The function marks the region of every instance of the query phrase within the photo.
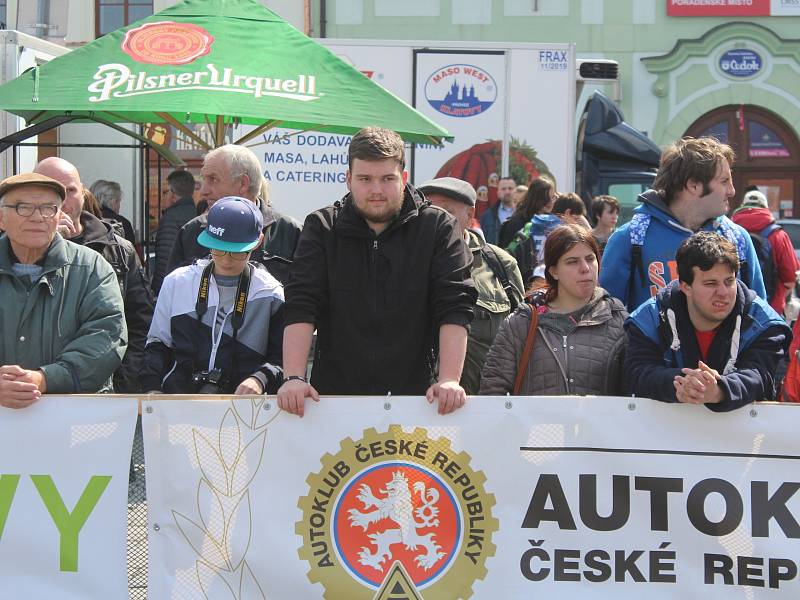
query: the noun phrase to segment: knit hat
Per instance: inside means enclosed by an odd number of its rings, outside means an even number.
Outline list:
[[[263,218],[260,212],[253,202],[241,197],[230,196],[222,198],[215,203],[208,213],[206,229],[201,232],[197,239],[198,243],[207,248],[231,252],[248,252],[257,246],[263,227]]]
[[[465,181],[452,177],[442,177],[425,182],[416,188],[424,194],[430,193],[443,195],[464,203],[471,207],[475,207],[477,195],[472,185]]]
[[[761,192],[756,190],[755,191],[751,191],[745,194],[741,208],[769,208],[768,198]]]

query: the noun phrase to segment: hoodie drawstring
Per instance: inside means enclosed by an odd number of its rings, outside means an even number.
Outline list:
[[[730,373],[734,370],[735,363],[738,358],[740,343],[741,315],[737,315],[734,329],[731,341],[731,350],[729,359],[727,362],[723,371],[723,375],[726,375]]]
[[[671,331],[672,335],[672,342],[670,346],[671,350],[677,352],[680,348],[681,345],[676,324],[676,316],[674,311],[671,307],[667,311],[667,319],[670,326]]]

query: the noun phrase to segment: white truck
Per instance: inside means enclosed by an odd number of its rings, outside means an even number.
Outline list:
[[[617,65],[612,61],[575,59],[575,44],[436,42],[394,42],[390,41],[319,39],[321,44],[452,133],[455,140],[442,146],[414,144],[407,151],[410,180],[417,184],[434,177],[448,175],[468,180],[492,203],[498,175],[510,174],[521,184],[542,173],[554,177],[559,191],[578,191],[587,203],[596,194],[609,193],[619,196],[625,206],[634,206],[636,194],[650,185],[660,150],[642,134],[625,123],[614,102],[600,95],[592,95],[583,116],[576,110],[576,96],[589,96],[592,88],[610,89],[612,97],[618,93]],[[349,136],[275,129],[253,141],[271,188],[271,199],[279,211],[302,220],[306,214],[343,196]]]
[[[0,84],[10,81],[28,69],[43,64],[56,57],[70,52],[68,48],[13,30],[0,30]],[[0,180],[14,174],[15,162],[17,167],[16,172],[31,171],[37,162],[38,148],[31,146],[19,146],[0,153]],[[4,111],[0,111],[0,139],[25,128],[24,120]],[[36,143],[37,139],[33,137],[24,141],[28,143]]]

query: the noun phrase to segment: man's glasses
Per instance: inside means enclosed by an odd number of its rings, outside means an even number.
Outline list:
[[[224,256],[229,255],[232,259],[240,261],[246,260],[250,254],[250,251],[242,252],[235,252],[225,251],[214,249],[210,250],[212,256],[219,258]]]
[[[36,205],[36,204],[20,202],[15,205],[1,205],[5,208],[14,209],[19,216],[24,217],[31,217],[37,209],[43,219],[52,219],[59,211],[59,205],[51,204],[46,204]]]

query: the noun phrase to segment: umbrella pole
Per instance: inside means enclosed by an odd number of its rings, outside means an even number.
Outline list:
[[[226,126],[224,122],[224,115],[217,115],[215,121],[215,147],[219,147],[223,145],[225,136]]]
[[[190,129],[167,113],[155,113],[161,118],[180,131],[185,135],[194,141],[202,148],[209,151],[211,148],[208,143],[197,135]]]

